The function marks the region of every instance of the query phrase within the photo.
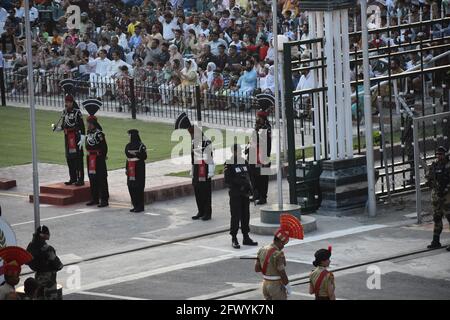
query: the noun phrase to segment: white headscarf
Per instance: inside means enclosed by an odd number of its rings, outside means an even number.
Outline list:
[[[213,87],[212,86],[212,83],[214,79],[214,72],[216,69],[217,68],[215,63],[213,62],[209,62],[207,66],[207,83],[209,88]],[[211,70],[208,70],[209,69]]]

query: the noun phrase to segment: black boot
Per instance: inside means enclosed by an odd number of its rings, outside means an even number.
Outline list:
[[[103,201],[96,207],[100,208],[107,207],[109,206],[109,203],[104,201]]]
[[[97,201],[91,201],[86,204],[88,206],[98,205],[99,202]]]
[[[201,219],[202,221],[206,221],[211,220],[211,215],[204,215]]]
[[[71,185],[77,182],[73,180],[68,181],[63,183],[68,186],[69,185]]]
[[[446,251],[450,251],[450,244],[446,249]]]
[[[427,248],[431,249],[435,249],[443,247],[442,246],[440,242],[440,237],[436,235],[434,235],[431,244],[427,246]]]
[[[256,201],[256,205],[262,205],[267,204],[267,200],[265,199],[260,199]]]
[[[235,249],[240,249],[240,245],[237,238],[235,237],[233,237],[232,240],[232,247]]]
[[[192,220],[198,220],[203,217],[203,214],[197,213],[198,214],[194,216],[193,215]]]
[[[248,235],[244,235],[243,240],[243,244],[249,246],[257,246],[258,244],[258,243],[252,240]]]
[[[75,184],[75,186],[84,186],[84,181],[77,181]]]

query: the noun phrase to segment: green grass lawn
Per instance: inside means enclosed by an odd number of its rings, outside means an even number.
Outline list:
[[[124,149],[129,140],[127,131],[132,128],[138,129],[141,137],[148,150],[148,161],[153,162],[170,158],[172,149],[179,142],[171,142],[171,136],[174,129],[173,125],[136,120],[99,117],[99,122],[103,128],[108,145],[108,159],[107,164],[109,170],[123,168],[125,164]],[[31,133],[29,115],[29,109],[14,107],[0,107],[0,167],[4,167],[23,164],[31,163]],[[64,144],[64,136],[62,132],[52,132],[50,124],[58,122],[61,112],[36,110],[36,125],[39,162],[45,163],[66,164]],[[215,149],[232,145],[233,141],[218,142],[212,137]]]
[[[138,129],[142,139],[148,149],[149,161],[156,161],[170,158],[172,148],[178,142],[170,142],[173,125],[157,123],[152,123],[136,120],[99,117],[99,122],[102,126],[105,133],[109,148],[107,165],[109,169],[116,169],[124,167],[125,163],[124,149],[129,140],[127,131],[132,128]],[[29,109],[12,107],[0,107],[0,167],[31,163],[31,133],[29,115]],[[39,161],[44,163],[65,164],[64,137],[63,132],[52,132],[51,124],[57,122],[60,116],[59,112],[36,110],[36,124]]]

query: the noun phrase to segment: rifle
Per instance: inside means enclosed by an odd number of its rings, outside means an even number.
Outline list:
[[[55,124],[52,124],[52,132],[55,132],[63,118],[64,118],[66,113],[65,114],[65,110],[64,109],[61,116],[55,126]]]

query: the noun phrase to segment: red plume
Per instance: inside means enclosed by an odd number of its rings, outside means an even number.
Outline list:
[[[288,232],[290,238],[301,239],[305,238],[304,237],[304,232],[303,227],[301,223],[295,216],[288,214],[281,214],[280,217],[280,228]]]
[[[331,254],[332,250],[332,246],[328,246],[328,250]]]

